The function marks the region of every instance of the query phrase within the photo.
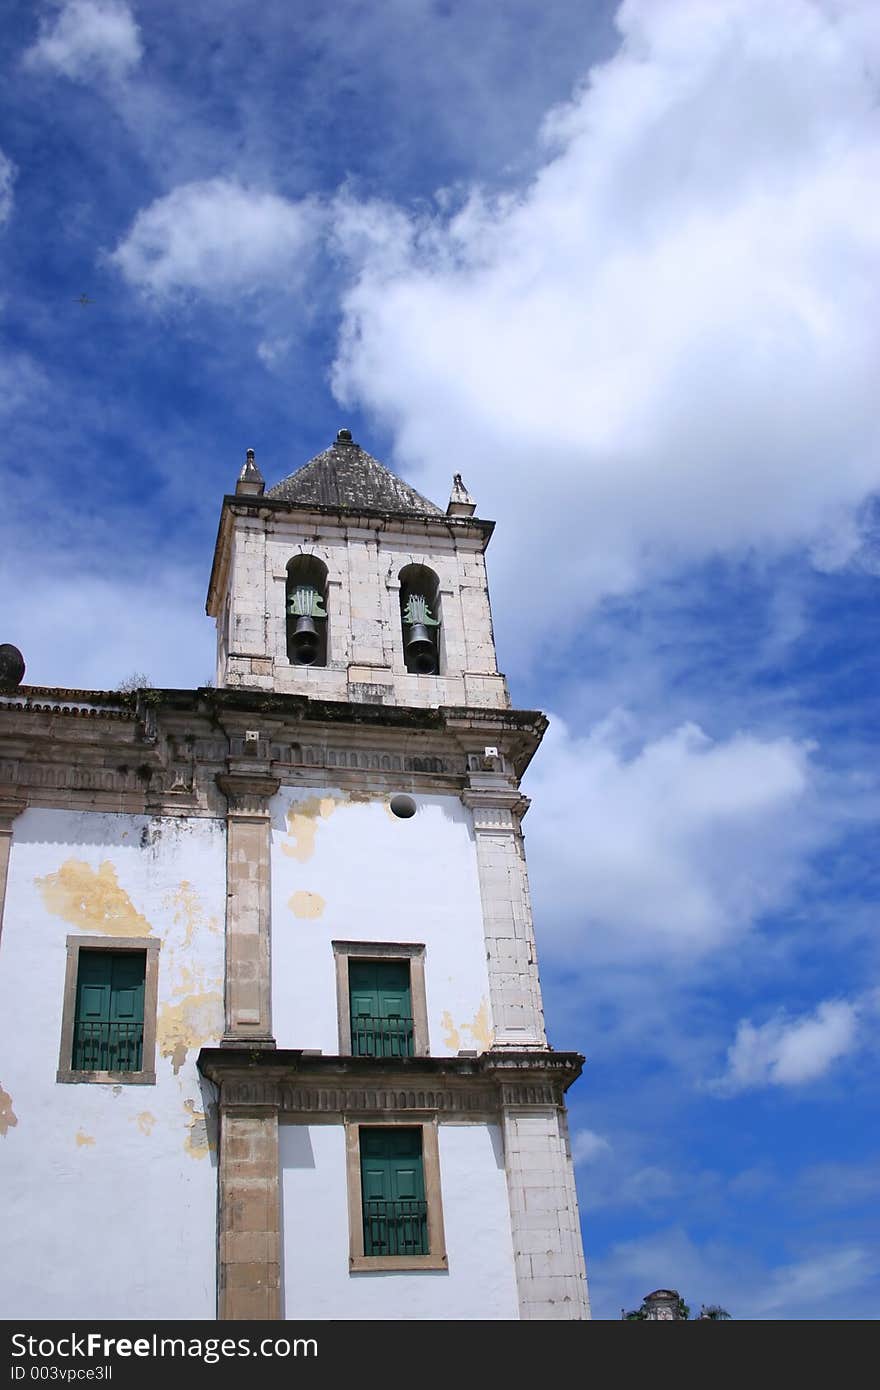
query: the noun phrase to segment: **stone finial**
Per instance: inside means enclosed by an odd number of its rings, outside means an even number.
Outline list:
[[[463,482],[461,474],[455,473],[453,479],[452,488],[446,514],[451,517],[469,517],[473,515],[476,509],[474,501]]]
[[[238,478],[235,491],[237,495],[248,495],[257,496],[262,495],[265,489],[265,482],[255,461],[255,454],[253,449],[247,449],[246,459]]]
[[[351,429],[343,427],[338,430],[335,442],[336,445],[359,447],[354,443]]]

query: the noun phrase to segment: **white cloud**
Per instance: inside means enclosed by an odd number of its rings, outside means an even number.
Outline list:
[[[721,1094],[729,1094],[751,1088],[774,1085],[792,1086],[819,1079],[827,1073],[833,1063],[854,1050],[858,1044],[858,1007],[852,1003],[839,999],[820,1002],[813,1014],[791,1019],[784,1012],[758,1027],[748,1019],[740,1020],[734,1042],[728,1050],[726,1074],[713,1087]]]
[[[574,1132],[571,1137],[572,1155],[575,1163],[590,1163],[611,1152],[611,1145],[607,1139],[591,1130],[587,1129],[581,1129]]]
[[[624,959],[647,952],[692,961],[723,945],[733,931],[747,927],[762,911],[785,900],[814,841],[810,747],[785,738],[763,740],[745,733],[715,743],[696,725],[686,724],[661,737],[645,742],[632,719],[620,711],[579,738],[556,718],[525,785],[535,801],[525,825],[542,949],[567,960]]]
[[[0,227],[11,217],[13,205],[13,186],[17,171],[13,162],[0,151]]]
[[[274,194],[247,188],[234,180],[217,178],[182,185],[138,214],[131,228],[110,259],[132,285],[159,298],[190,289],[217,298],[274,285],[280,295],[302,280],[306,262],[319,231],[322,215],[316,202],[309,199],[294,203]]]
[[[757,24],[753,0],[628,0],[620,8],[621,48],[545,126],[546,161],[531,184],[495,200],[475,190],[455,216],[411,217],[398,208],[341,197],[333,230],[356,278],[344,302],[345,326],[333,377],[339,398],[364,405],[392,431],[403,468],[421,467],[418,486],[442,498],[454,467],[500,523],[492,567],[518,599],[523,627],[564,629],[600,595],[621,592],[715,554],[813,545],[823,566],[845,564],[859,542],[852,518],[865,495],[880,484],[875,372],[880,343],[880,118],[870,71],[880,56],[874,1],[824,7],[802,0],[764,8]]]
[[[23,56],[27,67],[53,69],[69,78],[86,82],[107,78],[121,80],[139,63],[143,53],[139,29],[128,5],[121,0],[68,0],[53,21],[44,21],[38,40]]]

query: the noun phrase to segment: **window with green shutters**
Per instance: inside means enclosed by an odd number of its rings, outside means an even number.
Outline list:
[[[412,1056],[414,1052],[414,1031],[409,960],[360,960],[352,959],[349,964],[349,987],[352,1055],[385,1058]]]
[[[421,1256],[429,1253],[427,1209],[424,1175],[421,1128],[385,1126],[379,1128],[360,1127],[361,1186],[363,1210],[363,1247],[365,1256]]]
[[[146,953],[139,951],[106,951],[83,950],[79,955],[73,1040],[72,1069],[76,1071],[99,1072],[139,1072],[142,1066],[143,1048]]]

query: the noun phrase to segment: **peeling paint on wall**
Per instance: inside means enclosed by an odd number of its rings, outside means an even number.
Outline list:
[[[96,1143],[94,1137],[89,1135],[81,1129],[76,1133],[75,1139],[78,1147],[83,1147],[92,1146]]]
[[[103,861],[97,871],[85,862],[70,858],[56,872],[35,880],[48,911],[81,929],[116,937],[143,936],[152,933],[151,925],[135,908],[128,895],[119,885],[115,867],[109,860]]]
[[[479,1051],[485,1051],[491,1049],[494,1037],[489,1018],[488,1000],[484,997],[474,1018],[468,1029],[475,1044]]]
[[[189,995],[176,1004],[166,1003],[160,1010],[157,1022],[157,1039],[162,1057],[171,1058],[174,1074],[178,1074],[187,1056],[188,1052],[221,1035],[223,1027],[223,997],[215,991]]]
[[[304,891],[296,891],[288,901],[288,906],[296,917],[307,919],[316,919],[322,915],[326,904],[325,899],[320,894]]]
[[[191,946],[195,931],[202,927],[214,932],[219,931],[219,925],[216,917],[207,915],[201,900],[192,883],[187,880],[182,880],[177,888],[167,894],[164,900],[165,906],[173,912],[175,924],[184,928],[183,947]]]
[[[188,1133],[184,1143],[184,1149],[193,1158],[202,1159],[209,1153],[209,1146],[205,1112],[195,1110],[195,1102],[191,1099],[187,1099],[184,1103],[184,1108],[189,1114]]]
[[[444,1044],[450,1051],[457,1052],[461,1047],[459,1031],[455,1026],[451,1013],[447,1010],[442,1014],[441,1025],[444,1031]]]
[[[0,1087],[0,1137],[5,1137],[7,1130],[18,1125],[18,1119],[12,1108],[12,1097]]]
[[[455,1052],[462,1050],[461,1033],[469,1033],[476,1048],[480,1052],[489,1050],[492,1046],[494,1036],[490,1025],[488,1004],[488,1000],[484,997],[471,1023],[460,1023],[457,1027],[450,1012],[445,1010],[440,1021],[444,1032],[444,1046]]]
[[[341,802],[336,797],[312,797],[292,803],[287,815],[288,836],[293,840],[292,844],[282,843],[281,848],[284,854],[302,863],[307,861],[313,855],[315,837],[319,818],[327,819]]]
[[[140,1131],[145,1135],[149,1136],[156,1122],[156,1118],[150,1111],[144,1111],[134,1117]]]

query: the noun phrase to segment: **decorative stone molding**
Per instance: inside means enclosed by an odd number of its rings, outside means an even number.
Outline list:
[[[280,787],[280,779],[266,774],[232,772],[217,775],[216,780],[218,786],[227,800],[229,817],[262,820],[268,819],[269,813],[268,801],[276,794]]]
[[[285,1116],[308,1120],[328,1120],[389,1114],[433,1114],[451,1121],[498,1117],[506,1107],[562,1107],[564,1092],[580,1073],[584,1059],[578,1054],[539,1051],[528,1053],[485,1053],[476,1058],[411,1058],[388,1060],[380,1067],[371,1059],[323,1056],[319,1058],[288,1050],[249,1053],[245,1046],[201,1050],[199,1070],[219,1087],[221,1106],[268,1107]]]

